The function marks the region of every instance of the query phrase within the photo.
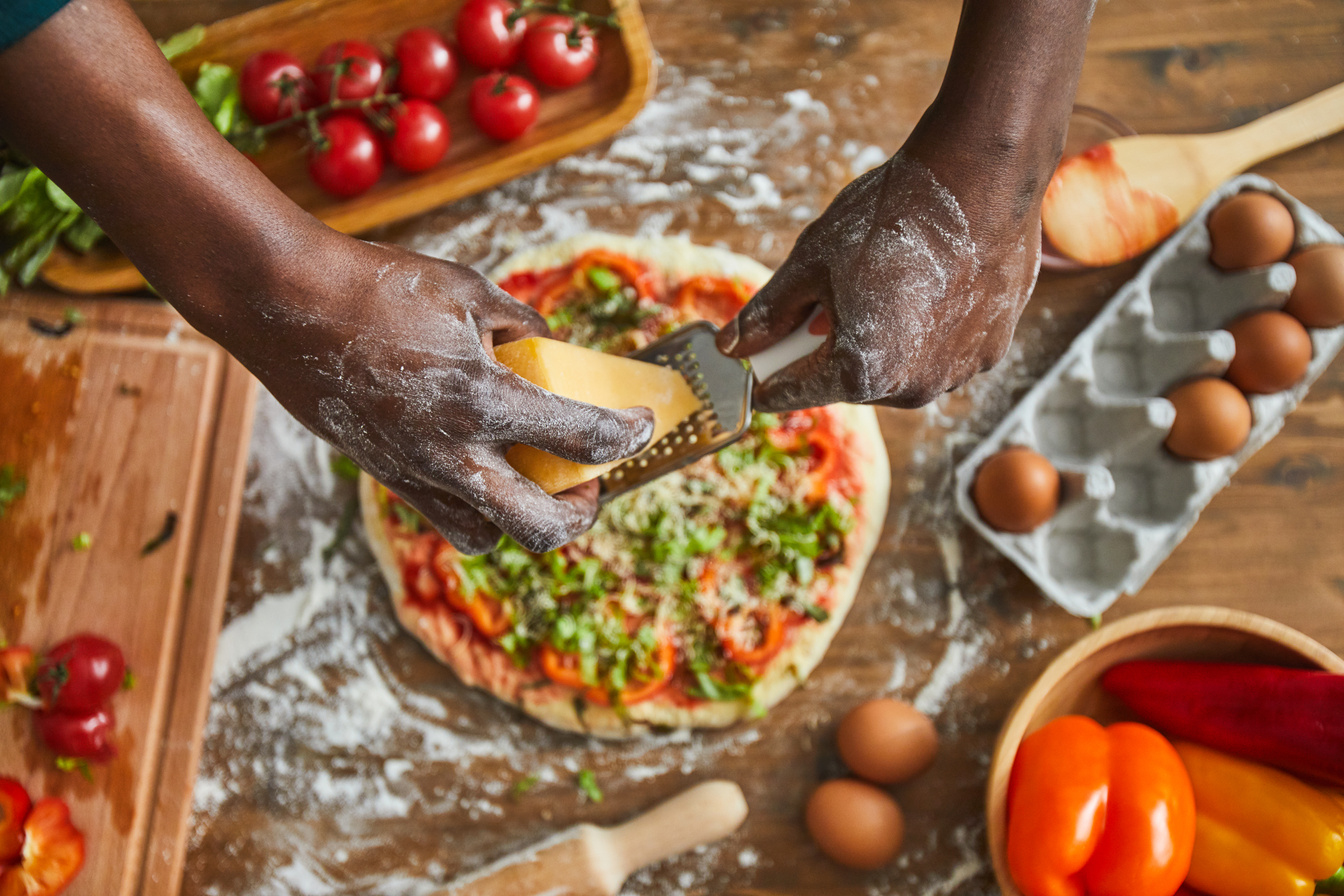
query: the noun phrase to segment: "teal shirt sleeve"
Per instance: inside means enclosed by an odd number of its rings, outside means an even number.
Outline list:
[[[69,0],[0,0],[0,51],[4,50],[37,28],[64,6]]]

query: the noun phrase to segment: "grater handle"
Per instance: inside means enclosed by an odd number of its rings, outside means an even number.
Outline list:
[[[748,358],[757,381],[763,382],[775,373],[792,363],[811,354],[824,343],[830,332],[813,333],[813,325],[823,313],[823,307],[818,305],[804,323],[796,330],[774,345]]]

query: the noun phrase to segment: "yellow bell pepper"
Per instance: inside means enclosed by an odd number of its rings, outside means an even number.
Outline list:
[[[1194,792],[1197,815],[1194,848],[1186,885],[1213,896],[1311,896],[1317,879],[1329,878],[1344,864],[1344,806],[1328,795],[1283,772],[1185,741],[1174,744],[1189,774]]]

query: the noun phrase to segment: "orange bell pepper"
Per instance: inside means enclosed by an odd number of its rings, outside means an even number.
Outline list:
[[[1344,864],[1344,808],[1334,798],[1283,772],[1192,743],[1178,742],[1175,746],[1190,775],[1198,811],[1194,848],[1187,885],[1212,896],[1309,896],[1316,888],[1315,880],[1328,878]]]
[[[1062,716],[1022,740],[1011,774],[1008,795],[1007,860],[1014,882],[1028,896],[1173,896],[1186,875],[1194,840],[1195,805],[1189,779],[1172,745],[1153,729],[1134,723],[1118,723],[1107,728],[1083,716]]]
[[[0,872],[0,896],[58,896],[71,882],[83,866],[85,855],[85,843],[82,833],[72,825],[67,805],[58,798],[42,798],[33,805],[24,823],[24,842],[19,863]]]

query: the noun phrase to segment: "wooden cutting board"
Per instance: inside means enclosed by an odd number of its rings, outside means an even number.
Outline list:
[[[86,867],[67,892],[72,896],[175,895],[179,885],[217,633],[220,625],[240,503],[257,384],[241,366],[162,303],[131,300],[68,300],[36,295],[12,295],[0,303],[0,466],[11,465],[27,480],[27,491],[0,516],[0,637],[41,648],[80,631],[96,632],[121,644],[138,684],[114,699],[120,757],[93,770],[92,781],[54,769],[52,754],[36,743],[27,711],[9,710],[0,715],[0,774],[19,778],[33,796],[62,796],[87,840]],[[69,308],[84,318],[65,336],[42,335],[32,323],[60,324]],[[142,549],[161,532],[170,513],[177,516],[176,532],[162,547],[142,557]],[[89,550],[75,550],[71,540],[82,531],[92,536]]]

